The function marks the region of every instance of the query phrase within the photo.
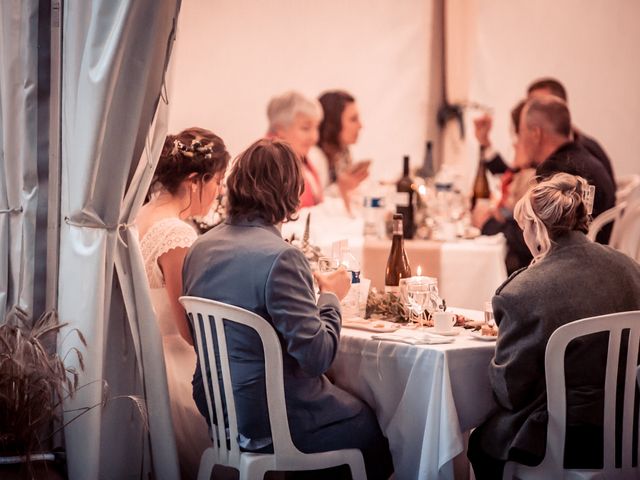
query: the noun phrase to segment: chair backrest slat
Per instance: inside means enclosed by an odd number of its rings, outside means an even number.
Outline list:
[[[623,408],[623,429],[621,442],[622,454],[622,470],[635,471],[631,465],[632,459],[633,421],[634,407],[636,400],[636,377],[638,373],[638,354],[640,342],[640,310],[606,315],[579,320],[560,327],[552,334],[546,347],[545,362],[549,419],[546,451],[543,463],[558,471],[563,470],[566,421],[565,355],[568,344],[574,339],[595,333],[609,332],[604,399],[604,450],[603,454],[604,470],[610,472],[621,472],[615,466],[617,386],[622,334],[623,330],[629,330],[625,375],[625,386]]]
[[[217,363],[213,342],[211,340],[211,336],[210,327],[208,336],[206,324],[209,324],[208,316],[197,310],[187,311],[193,323],[198,353],[199,360],[201,368],[204,391],[211,424],[212,439],[218,458],[227,463],[229,459],[229,449],[226,442],[226,432],[220,393]],[[207,366],[212,375],[210,379],[206,374]],[[213,391],[214,398],[212,403],[211,395],[211,391]],[[214,417],[216,418],[218,424],[214,424]],[[207,364],[207,356],[209,360]]]
[[[615,424],[616,396],[609,393],[616,391],[618,367],[620,352],[621,329],[617,326],[609,328],[609,338],[605,381],[604,412],[604,448],[603,457],[605,469],[611,469],[615,468]]]
[[[238,442],[237,418],[232,388],[228,357],[228,352],[222,314],[214,314],[213,319],[215,325],[216,337],[219,355],[215,359],[216,365],[222,373],[222,379],[217,378],[216,387],[216,411],[219,418],[223,418],[223,411],[219,386],[222,382],[224,393],[225,403],[227,412],[226,425],[229,430],[228,434],[229,438],[229,463],[237,463],[239,460],[240,452]],[[204,329],[208,345],[213,345],[214,340],[213,338],[210,321],[204,321]]]
[[[638,353],[640,342],[640,329],[629,331],[629,339],[626,363],[624,402],[622,444],[622,468],[632,468],[632,451],[634,427],[633,421],[634,417],[634,400],[636,392],[636,377],[638,358]]]

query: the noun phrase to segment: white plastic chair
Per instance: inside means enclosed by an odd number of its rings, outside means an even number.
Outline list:
[[[548,424],[545,457],[540,465],[533,467],[526,466],[512,462],[507,462],[504,472],[503,480],[514,478],[525,480],[594,478],[621,479],[640,478],[640,467],[632,467],[632,452],[633,434],[640,426],[633,424],[635,394],[638,371],[638,352],[640,341],[640,311],[632,311],[599,316],[576,321],[560,327],[551,335],[545,351],[545,364],[548,410],[549,419]],[[565,436],[566,404],[565,393],[565,369],[558,366],[564,365],[565,351],[572,339],[598,332],[609,332],[608,351],[606,370],[604,408],[604,436],[603,469],[595,470],[569,470],[563,468]],[[624,386],[617,384],[619,358],[622,330],[629,329],[629,341],[626,362],[623,405],[622,438],[622,461],[620,469],[615,467],[615,452],[616,392]]]
[[[589,227],[589,230],[587,236],[590,240],[595,241],[597,235],[604,226],[612,222],[614,224],[613,228],[617,228],[617,222],[624,212],[627,205],[626,201],[619,203],[613,207],[601,213],[601,214],[594,218]],[[613,231],[609,243],[611,246],[614,235]]]
[[[633,191],[640,186],[640,174],[631,174],[625,175],[617,176],[616,181],[616,203],[622,202],[626,200],[632,191]]]
[[[209,480],[213,467],[217,464],[239,469],[239,480],[254,480],[263,478],[267,471],[289,471],[322,469],[347,464],[351,470],[352,478],[356,480],[367,479],[362,455],[359,449],[349,449],[307,454],[300,452],[292,442],[287,418],[285,402],[282,353],[280,343],[273,327],[261,317],[244,309],[208,299],[184,296],[179,299],[193,323],[202,373],[209,369],[212,379],[203,374],[203,381],[210,419],[217,418],[219,423],[211,428],[213,445],[205,450],[201,458],[198,480]],[[264,351],[266,394],[274,453],[268,454],[241,452],[237,441],[238,435],[236,411],[232,388],[223,319],[250,327],[257,332],[261,339]],[[215,335],[220,357],[214,355],[214,344],[210,318],[215,322]],[[227,413],[226,423],[224,419],[220,382],[223,386]],[[206,364],[203,345],[205,339],[209,365]],[[218,361],[223,378],[218,378]],[[210,394],[210,388],[214,394],[213,403]],[[227,426],[229,435],[224,431]]]
[[[591,224],[587,235],[591,240],[595,240],[597,233],[608,223],[613,222],[613,226],[609,242],[609,246],[623,252],[636,260],[640,262],[640,185],[632,189],[628,194],[625,200],[596,217]]]
[[[621,217],[617,220],[611,235],[610,246],[626,254],[640,263],[640,198],[635,201],[628,200],[627,205]]]

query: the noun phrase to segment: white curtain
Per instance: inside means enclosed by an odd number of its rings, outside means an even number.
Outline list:
[[[37,207],[37,72],[38,0],[7,0],[0,2],[0,322],[4,322],[5,312],[17,305],[32,313],[33,301],[35,226],[35,219]]]
[[[157,128],[149,129],[158,106],[176,23],[179,0],[95,0],[91,2],[68,2],[63,12],[61,131],[62,154],[59,307],[61,320],[70,324],[60,335],[59,350],[62,354],[74,347],[82,351],[85,367],[79,383],[84,386],[65,406],[65,421],[75,416],[74,410],[99,405],[64,429],[70,479],[119,478],[142,478],[151,473],[157,478],[178,478],[178,473],[160,342],[146,287],[135,287],[145,283],[138,251],[129,226],[142,200],[139,193],[148,183],[160,140],[164,136],[163,107],[159,108]],[[149,416],[148,433],[134,404],[127,399],[113,400],[103,409],[100,405],[104,393],[108,397],[136,394],[144,397]],[[87,339],[87,348],[83,347],[72,330],[78,328]],[[75,356],[69,355],[69,365],[77,367]]]

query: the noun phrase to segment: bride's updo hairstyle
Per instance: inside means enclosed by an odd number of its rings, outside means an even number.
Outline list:
[[[515,206],[514,216],[519,225],[523,230],[526,222],[532,222],[535,228],[535,233],[538,246],[538,252],[534,252],[534,262],[542,259],[548,252],[551,247],[552,242],[571,231],[588,232],[588,227],[591,220],[583,199],[588,186],[587,182],[584,178],[564,173],[557,173],[551,177],[531,187]]]
[[[170,135],[166,137],[151,186],[150,191],[154,192],[163,189],[173,195],[177,194],[182,182],[192,176],[194,181],[202,184],[210,180],[217,174],[226,170],[230,156],[222,139],[209,130],[197,127],[191,127],[175,135]]]

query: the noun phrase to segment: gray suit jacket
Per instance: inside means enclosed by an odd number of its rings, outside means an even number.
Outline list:
[[[329,368],[338,350],[341,322],[339,301],[334,294],[321,294],[316,305],[310,266],[301,251],[285,242],[276,228],[260,220],[231,219],[201,237],[194,243],[185,260],[183,274],[185,294],[207,298],[238,306],[258,314],[273,326],[279,336],[283,352],[285,391],[288,417],[294,442],[308,433],[358,415],[364,407],[361,401],[333,385],[323,374]],[[260,339],[255,332],[236,324],[226,324],[225,329],[230,349],[230,365],[240,433],[251,440],[270,438],[270,432],[264,386],[264,363]],[[194,397],[202,414],[208,417],[199,364],[194,379]]]
[[[560,326],[583,318],[617,312],[640,309],[640,265],[625,255],[601,244],[590,242],[582,233],[572,232],[559,240],[546,257],[534,265],[513,274],[497,291],[493,301],[494,314],[500,329],[495,356],[490,366],[490,379],[499,408],[481,428],[483,447],[494,458],[506,460],[513,448],[542,459],[545,449],[547,420],[544,363],[545,349],[550,335]],[[569,425],[602,426],[603,384],[607,348],[605,335],[600,334],[570,343],[566,359],[567,393],[568,405],[567,416]]]

